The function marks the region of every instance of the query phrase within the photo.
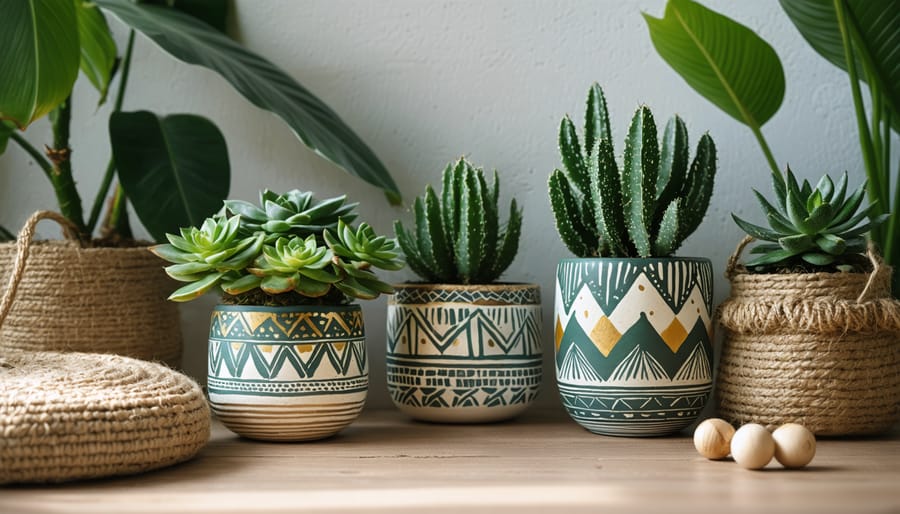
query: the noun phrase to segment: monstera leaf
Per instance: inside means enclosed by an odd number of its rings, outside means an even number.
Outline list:
[[[68,97],[78,74],[79,64],[79,36],[76,21],[76,10],[74,2],[53,0],[0,0],[0,96],[0,118],[11,120],[21,128],[27,127],[30,123],[52,111]]]
[[[784,73],[780,61],[772,47],[748,28],[690,0],[669,0],[666,6],[664,17],[660,19],[644,14],[653,44],[660,55],[694,89],[729,115],[756,130],[774,115],[782,103],[785,87]]]
[[[382,189],[393,203],[400,203],[400,193],[390,174],[374,153],[339,117],[333,110],[275,65],[241,46],[207,24],[177,10],[151,5],[137,4],[127,0],[94,0],[99,6],[113,13],[128,25],[144,34],[177,59],[209,68],[222,76],[250,102],[281,117],[304,143],[318,154],[345,170]]]
[[[861,79],[874,81],[891,111],[894,131],[900,131],[900,50],[900,0],[842,0],[856,57],[856,67]],[[841,33],[836,14],[834,0],[780,0],[782,8],[812,48],[831,63],[846,71],[847,63]]]
[[[211,121],[197,115],[177,114],[161,118],[147,111],[113,113],[109,123],[111,145],[120,182],[143,225],[158,243],[165,241],[165,234],[177,232],[178,227],[198,226],[202,221],[220,208],[229,191],[230,179],[229,161],[224,136]]]

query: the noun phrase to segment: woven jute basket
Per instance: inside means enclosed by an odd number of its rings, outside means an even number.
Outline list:
[[[43,351],[73,351],[118,354],[148,360],[159,360],[173,366],[179,366],[182,349],[182,339],[177,306],[166,300],[173,283],[164,273],[160,260],[145,248],[87,248],[80,245],[76,230],[67,219],[53,212],[38,211],[28,219],[15,242],[0,244],[0,284],[7,284],[0,306],[0,350]],[[35,226],[42,219],[50,219],[60,224],[66,237],[63,241],[33,241]]]
[[[210,430],[209,408],[201,389],[193,380],[160,364],[114,355],[45,352],[29,353],[16,352],[0,356],[0,483],[56,482],[144,472],[191,459],[208,441]]]
[[[869,273],[752,274],[737,262],[742,251],[753,239],[748,237],[739,244],[727,267],[726,274],[731,283],[731,296],[718,308],[718,320],[725,332],[717,381],[718,409],[722,417],[737,424],[760,423],[771,428],[787,422],[801,423],[819,436],[870,435],[887,431],[900,420],[900,303],[891,297],[891,270],[870,247],[869,254],[873,270]]]

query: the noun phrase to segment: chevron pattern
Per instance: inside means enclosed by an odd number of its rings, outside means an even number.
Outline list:
[[[487,305],[539,305],[541,301],[539,288],[531,286],[512,287],[501,289],[445,288],[410,286],[398,286],[390,302],[394,304],[405,305],[441,303],[461,303]]]

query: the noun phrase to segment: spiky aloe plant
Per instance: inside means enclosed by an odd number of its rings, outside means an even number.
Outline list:
[[[499,218],[499,179],[495,170],[492,183],[489,187],[481,168],[475,168],[463,157],[455,163],[448,164],[443,173],[441,200],[430,185],[426,186],[425,194],[414,201],[415,231],[408,231],[399,220],[395,222],[394,228],[408,265],[415,273],[428,282],[460,284],[487,284],[496,280],[509,266],[517,253],[522,221],[522,212],[517,206],[515,198],[511,200],[507,225],[502,227]]]
[[[251,212],[252,204],[231,202],[226,211],[250,212],[258,217],[246,224],[243,216],[221,214],[206,220],[200,228],[182,229],[182,236],[169,235],[170,244],[154,246],[150,251],[175,264],[165,269],[172,277],[190,283],[169,296],[173,301],[189,301],[218,285],[227,294],[228,303],[287,305],[300,303],[329,304],[348,303],[352,298],[373,299],[383,293],[393,293],[392,287],[376,278],[373,268],[396,270],[402,267],[396,240],[377,235],[366,222],[354,229],[344,221],[356,217],[353,204],[344,205],[344,197],[315,203],[311,194],[293,191],[284,195],[263,194],[263,205],[269,209],[261,214]],[[286,198],[294,208],[306,207],[302,224],[276,208]],[[256,227],[249,236],[242,236],[249,227]],[[330,206],[316,214],[315,208],[322,205]],[[262,219],[271,211],[276,219]],[[333,229],[329,220],[336,216]]]
[[[347,203],[344,195],[320,201],[316,200],[311,192],[293,190],[280,195],[268,190],[262,190],[260,194],[260,206],[241,200],[225,200],[225,207],[233,213],[241,216],[241,232],[247,235],[263,229],[267,234],[267,242],[273,242],[282,236],[290,234],[305,237],[311,234],[320,234],[326,229],[336,230],[339,219],[343,219],[345,223],[351,223],[358,215],[354,212],[359,203]]]
[[[848,176],[845,171],[836,184],[826,173],[814,189],[806,179],[800,185],[789,167],[784,177],[773,174],[773,186],[776,201],[774,205],[755,189],[755,195],[768,221],[770,229],[750,223],[733,214],[736,224],[749,235],[766,243],[760,244],[751,249],[751,254],[762,254],[748,262],[745,266],[762,268],[825,267],[831,266],[844,271],[853,270],[867,246],[866,235],[871,228],[884,221],[890,214],[884,214],[867,219],[873,212],[873,203],[861,209],[866,191],[865,182],[848,195]]]
[[[660,149],[655,123],[650,108],[642,106],[635,111],[625,142],[623,167],[619,169],[615,157],[606,102],[601,88],[595,82],[588,92],[583,147],[570,118],[566,116],[560,124],[559,144],[563,167],[554,171],[549,178],[549,194],[558,232],[568,248],[578,257],[643,257],[672,255],[700,224],[709,205],[716,169],[716,150],[712,139],[707,133],[701,137],[693,160],[689,165],[688,129],[677,115],[667,122]]]

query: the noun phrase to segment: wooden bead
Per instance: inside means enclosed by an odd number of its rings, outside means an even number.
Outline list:
[[[724,420],[716,418],[711,418],[700,423],[694,431],[693,440],[696,450],[705,458],[714,460],[723,459],[729,455],[731,442],[735,429],[731,424]]]
[[[775,457],[777,461],[787,468],[798,468],[806,466],[814,457],[816,450],[816,438],[805,426],[793,423],[789,423],[781,426],[772,433],[775,444]]]
[[[771,433],[764,426],[757,424],[748,424],[739,428],[735,433],[731,442],[731,450],[732,456],[737,464],[746,469],[759,469],[765,467],[773,458],[775,450],[775,444]]]

